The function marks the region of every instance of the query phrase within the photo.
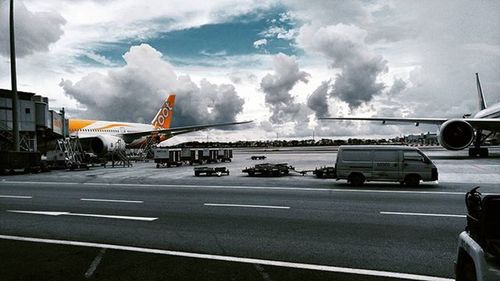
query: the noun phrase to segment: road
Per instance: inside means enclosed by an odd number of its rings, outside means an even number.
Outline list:
[[[499,193],[500,171],[500,149],[491,149],[492,158],[484,159],[469,159],[464,151],[452,152],[433,148],[425,151],[439,168],[440,183],[426,183],[416,188],[409,189],[394,183],[370,183],[361,188],[352,188],[343,181],[322,180],[309,176],[292,175],[279,178],[252,178],[241,173],[241,169],[264,161],[250,161],[250,155],[267,155],[266,162],[288,162],[299,170],[309,170],[319,166],[332,165],[336,155],[336,151],[237,151],[232,163],[216,164],[231,169],[231,175],[219,178],[193,177],[193,167],[186,166],[168,169],[156,169],[154,163],[136,163],[130,168],[93,168],[87,171],[55,171],[45,174],[4,176],[0,178],[0,238],[27,237],[53,240],[49,241],[29,240],[33,242],[52,242],[66,245],[71,241],[87,246],[120,250],[123,246],[136,248],[130,250],[145,253],[201,259],[207,261],[202,263],[191,261],[187,263],[188,273],[216,261],[230,261],[230,273],[213,276],[209,273],[216,271],[211,265],[198,272],[197,278],[208,276],[205,280],[255,280],[253,273],[265,280],[291,280],[291,273],[282,269],[307,270],[294,280],[385,280],[391,277],[395,279],[429,280],[429,276],[452,278],[457,236],[465,227],[464,193],[480,183],[482,192]],[[38,248],[4,241],[0,245],[12,245],[4,252],[16,254],[16,247],[24,248],[29,255]],[[133,255],[107,252],[103,260],[108,261],[114,256],[118,260],[132,263]],[[162,260],[159,272],[173,263],[153,255],[149,260]],[[72,252],[65,249],[47,250],[50,254]],[[240,264],[250,264],[251,268],[240,268]],[[262,271],[276,273],[269,278]],[[337,273],[325,277],[324,272]],[[250,272],[245,279],[241,272]],[[257,264],[265,268],[252,268]],[[112,270],[110,276],[117,272]]]
[[[463,192],[421,189],[411,192],[403,188],[352,189],[344,188],[310,188],[234,187],[224,188],[207,185],[173,186],[129,184],[124,186],[77,183],[57,184],[29,182],[19,183],[5,181],[0,184],[0,234],[20,236],[112,244],[187,252],[354,268],[453,278],[453,259],[455,255],[456,239],[465,226]]]

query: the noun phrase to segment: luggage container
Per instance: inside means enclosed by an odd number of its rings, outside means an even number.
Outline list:
[[[192,148],[191,150],[190,148],[190,155],[191,155],[189,164],[191,165],[198,164],[202,164],[203,162],[203,149]]]
[[[159,168],[168,164],[169,158],[169,150],[165,148],[158,148],[154,149],[154,161],[156,164],[156,168]]]
[[[231,162],[233,157],[233,151],[232,149],[224,148],[223,149],[219,149],[218,156],[218,160],[221,162]]]
[[[183,162],[187,162],[191,164],[192,161],[191,150],[190,148],[183,148],[181,149],[181,153],[180,160]]]
[[[181,166],[182,164],[181,155],[182,149],[180,148],[175,148],[173,149],[169,149],[169,159],[167,165],[167,167],[174,166]]]
[[[217,148],[210,148],[209,151],[209,156],[207,162],[208,163],[217,163],[218,161],[219,149]]]
[[[200,163],[209,163],[210,155],[209,149],[207,148],[201,148],[203,149],[198,149],[198,155]]]

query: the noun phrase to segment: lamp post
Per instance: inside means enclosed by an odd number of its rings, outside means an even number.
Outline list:
[[[15,45],[14,28],[14,0],[10,0],[10,51],[11,73],[11,77],[12,99],[12,113],[13,135],[13,147],[14,151],[20,151],[19,130],[18,98],[17,90],[16,67]]]

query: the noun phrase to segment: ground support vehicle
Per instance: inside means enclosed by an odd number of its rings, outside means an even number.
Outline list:
[[[336,172],[335,167],[328,167],[324,166],[326,167],[316,168],[313,172],[313,173],[316,177],[321,178],[336,178]]]
[[[194,148],[192,148],[191,150],[190,148],[191,158],[189,162],[190,165],[199,164],[203,164],[203,157],[204,149]]]
[[[36,173],[41,170],[42,163],[41,158],[41,154],[37,152],[21,151],[0,151],[0,173],[10,172],[14,172],[15,170],[22,169],[27,173],[33,172]]]
[[[476,187],[467,193],[465,199],[467,207],[467,228],[459,235],[457,251],[457,258],[455,262],[455,273],[457,281],[487,281],[500,280],[500,195],[488,195],[483,197],[478,190],[479,187]]]
[[[216,176],[229,175],[229,170],[225,167],[198,167],[194,168],[194,175],[197,176],[205,175],[206,176]]]
[[[282,176],[290,174],[290,170],[294,170],[294,167],[287,164],[288,163],[284,163],[274,164],[266,163],[264,164],[258,164],[253,167],[243,169],[242,172],[246,173],[250,176]]]
[[[263,155],[254,155],[256,156],[251,156],[251,160],[265,160],[267,157]]]
[[[432,161],[422,152],[418,148],[405,146],[387,146],[365,145],[357,146],[340,146],[338,152],[335,167],[337,180],[344,179],[354,186],[361,186],[367,181],[393,181],[410,186],[417,186],[422,181],[436,181],[438,178],[438,170]]]
[[[156,148],[154,151],[154,159],[157,168],[163,167],[180,166],[182,165],[181,156],[181,149],[176,149],[178,148],[173,149],[161,148]]]
[[[182,148],[180,154],[180,161],[182,162],[191,164],[193,161],[191,153],[191,149],[189,148]]]
[[[218,161],[219,149],[217,148],[209,148],[208,151],[208,157],[206,161],[208,163],[217,163]]]
[[[220,149],[219,149],[217,157],[218,161],[223,162],[231,162],[233,157],[233,153],[232,149],[222,148]]]

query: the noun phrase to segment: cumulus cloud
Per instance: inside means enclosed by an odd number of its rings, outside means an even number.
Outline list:
[[[327,117],[329,109],[328,106],[328,98],[331,94],[331,81],[324,81],[309,97],[307,101],[307,105],[310,109],[314,111],[317,118]]]
[[[265,95],[265,103],[271,110],[272,114],[269,120],[273,123],[282,123],[306,118],[306,114],[304,114],[305,105],[296,102],[295,99],[290,92],[295,85],[300,82],[307,83],[310,75],[305,72],[300,70],[296,58],[281,53],[273,57],[273,62],[274,74],[267,73],[262,79],[260,84],[261,88]]]
[[[47,52],[51,44],[57,42],[63,34],[63,27],[66,21],[58,12],[32,12],[28,10],[23,1],[15,1],[14,19],[15,23],[16,56],[23,57],[38,52]],[[0,55],[9,56],[10,52],[9,17],[9,1],[5,0],[0,0]]]
[[[233,85],[226,84],[216,85],[203,78],[198,86],[188,75],[177,75],[172,65],[162,59],[162,54],[147,44],[143,44],[139,46],[133,46],[123,57],[126,63],[123,67],[111,69],[106,74],[96,73],[91,73],[75,83],[65,79],[59,84],[64,90],[65,94],[73,98],[86,109],[81,112],[83,117],[104,120],[115,120],[137,122],[149,122],[153,118],[162,102],[169,93],[177,93],[172,126],[203,124],[217,122],[232,122],[243,109],[244,100],[238,96]]]
[[[337,24],[318,28],[311,25],[305,25],[301,27],[297,41],[299,46],[308,51],[321,54],[330,59],[330,64],[332,68],[339,69],[341,72],[337,74],[333,83],[333,90],[332,94],[348,104],[353,109],[358,107],[363,103],[369,101],[375,96],[381,94],[385,85],[377,80],[381,74],[387,71],[386,61],[379,55],[372,52],[365,46],[364,42],[367,32],[354,25]]]
[[[266,45],[267,43],[267,39],[258,39],[260,40],[256,40],[253,44],[254,48],[259,49],[257,48],[261,48],[261,47]]]
[[[396,95],[400,93],[404,90],[405,90],[407,86],[407,82],[400,78],[396,78],[393,83],[389,91],[389,95]]]

